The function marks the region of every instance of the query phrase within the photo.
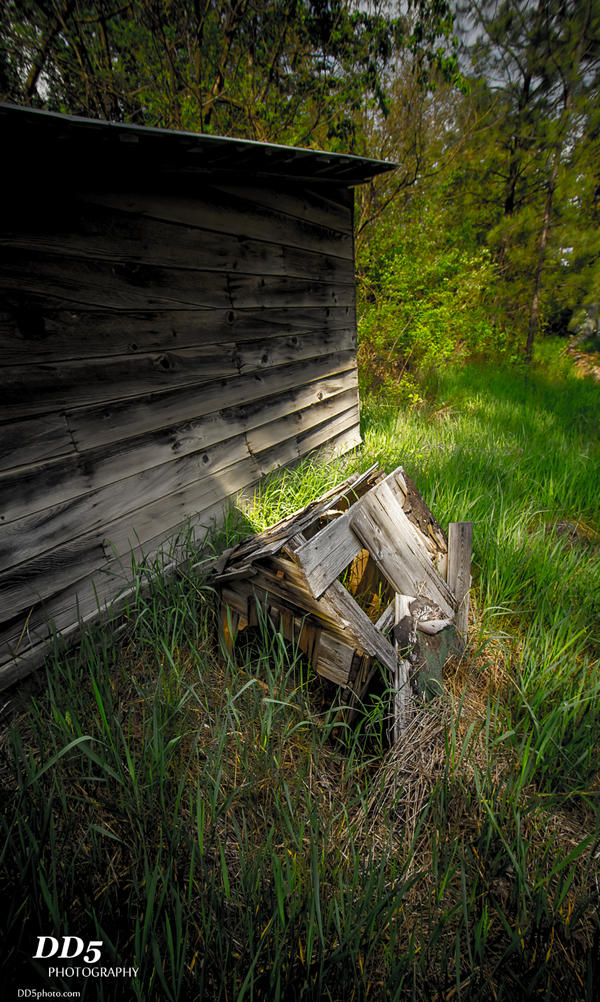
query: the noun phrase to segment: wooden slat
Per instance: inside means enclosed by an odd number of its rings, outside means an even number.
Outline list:
[[[352,231],[352,214],[353,194],[346,186],[340,186],[337,191],[333,188],[329,197],[306,186],[290,185],[285,186],[281,183],[273,182],[267,186],[244,184],[243,195],[255,204],[274,209],[281,213],[350,235]],[[240,194],[239,186],[222,182],[213,185],[216,190],[235,196]]]
[[[350,232],[343,233],[336,229],[280,213],[270,206],[262,206],[240,194],[219,191],[214,187],[203,184],[201,189],[192,198],[175,194],[117,193],[85,193],[86,202],[123,212],[181,224],[190,227],[208,228],[218,233],[246,236],[256,239],[353,259],[352,236]]]
[[[251,580],[237,580],[229,585],[237,591],[251,596],[254,592],[263,604],[268,600],[277,604],[280,608],[285,607],[295,615],[300,616],[309,615],[322,624],[324,630],[342,642],[346,643],[355,640],[339,621],[335,612],[327,602],[315,600],[307,589],[305,583],[289,576],[287,567],[283,578],[277,575],[276,569],[261,566]]]
[[[447,547],[443,532],[411,480],[400,465],[386,478],[386,482],[408,517],[416,538],[429,552],[436,563],[446,553]]]
[[[396,660],[394,648],[376,628],[352,597],[339,582],[335,581],[329,587],[319,601],[326,601],[329,606],[339,618],[341,623],[348,632],[349,636],[357,639],[363,651],[376,658],[390,670],[394,671]]]
[[[21,364],[26,357],[30,364],[88,358],[140,354],[201,347],[207,344],[266,340],[286,334],[304,334],[313,331],[333,332],[353,328],[353,310],[350,306],[235,310],[229,305],[227,309],[177,309],[114,311],[99,309],[60,308],[41,295],[25,295],[20,291],[12,303],[4,309],[0,308],[0,351],[4,364]]]
[[[469,593],[471,582],[472,522],[449,523],[448,540],[448,584],[455,597],[458,608],[455,620],[455,626],[465,644],[467,639],[468,627]]]
[[[12,246],[15,250],[40,251],[81,259],[108,260],[116,264],[125,263],[228,273],[266,275],[324,279],[347,284],[354,281],[353,261],[348,257],[289,245],[285,239],[280,242],[257,240],[250,232],[243,235],[217,232],[207,227],[194,227],[113,210],[87,202],[83,196],[72,200],[57,200],[55,206],[32,198],[28,205],[17,202],[12,219],[5,212],[0,247]],[[350,230],[350,213],[346,209],[346,240]],[[293,231],[296,224],[293,218],[289,224]]]
[[[408,515],[410,521],[419,539],[436,559],[442,554],[447,553],[447,544],[444,532],[419,493],[413,480],[400,467],[390,475],[390,486],[395,479],[398,490],[398,496],[401,501],[404,512]]]
[[[158,467],[165,467],[164,482],[168,485],[174,463],[191,465],[197,479],[196,467],[208,474],[229,458],[225,444],[217,454],[214,448],[231,441],[231,461],[262,450],[322,423],[326,419],[356,406],[356,391],[352,388],[302,407],[311,394],[301,391],[276,398],[252,408],[228,411],[78,455],[73,452],[68,456],[0,475],[0,526],[18,520],[21,527],[13,527],[25,538],[32,532],[39,532],[41,524],[37,514],[65,502],[125,480],[131,485],[133,476]],[[88,505],[86,520],[94,515],[99,518],[107,498],[110,506],[110,492],[95,495]],[[41,519],[45,522],[51,514],[49,510]],[[69,513],[75,517],[75,507]]]
[[[454,598],[446,583],[442,580],[432,563],[429,554],[416,540],[414,529],[399,503],[385,482],[376,487],[355,506],[350,523],[353,530],[371,554],[376,563],[395,591],[401,594],[423,594],[438,604],[447,616],[453,616],[455,612]]]
[[[410,708],[410,663],[399,650],[399,643],[396,639],[395,645],[397,656],[395,670],[393,676],[393,707],[391,736],[393,744],[397,743],[402,737],[408,723]],[[396,594],[394,606],[394,616],[396,624],[401,622],[407,617],[411,617],[409,608],[410,598],[404,595]]]
[[[330,433],[340,437],[356,426],[356,408],[338,418],[318,426],[316,440],[312,432],[278,444],[262,453],[232,462],[232,442],[223,443],[210,453],[215,465],[208,469],[193,456],[145,472],[129,480],[134,483],[121,482],[117,492],[112,486],[103,490],[101,503],[87,495],[78,503],[77,524],[85,524],[83,506],[93,514],[96,505],[100,514],[101,525],[93,532],[50,550],[0,574],[0,607],[6,620],[36,600],[40,600],[67,586],[76,577],[91,573],[101,562],[100,551],[122,553],[153,535],[162,526],[164,533],[195,511],[199,511],[254,483],[263,475],[310,451],[329,438]],[[238,442],[241,456],[248,450],[242,436]],[[193,472],[203,465],[206,471],[200,480]],[[119,518],[115,515],[129,507],[129,513]],[[9,555],[15,545],[14,539],[8,543]],[[113,518],[107,522],[110,503]],[[41,538],[41,523],[36,531]]]
[[[105,615],[106,607],[110,607],[111,615],[117,615],[138,592],[140,585],[131,583],[131,560],[146,561],[152,566],[159,559],[167,574],[174,572],[176,565],[188,553],[189,520],[174,528],[169,541],[162,535],[137,548],[126,558],[105,561],[89,575],[71,583],[65,588],[42,603],[32,606],[27,615],[0,630],[0,690],[12,684],[42,663],[52,644],[55,631],[65,640],[77,638],[80,624],[89,623]],[[221,502],[204,512],[195,529],[201,541],[205,533],[202,523],[206,525],[219,518],[228,502]]]
[[[0,428],[0,473],[21,466],[40,462],[48,458],[73,453],[74,445],[66,417],[63,413],[46,414],[40,418],[12,422]]]
[[[314,333],[276,338],[267,343],[248,343],[238,346],[232,342],[154,355],[139,355],[66,362],[57,364],[6,366],[0,374],[0,420],[14,419],[48,411],[71,408],[79,404],[87,405],[138,396],[179,386],[202,385],[218,379],[234,379],[239,376],[313,359],[319,359],[329,351],[354,350],[354,334],[350,331],[332,334]]]
[[[291,364],[235,378],[225,383],[221,380],[202,385],[201,393],[195,386],[124,401],[117,401],[93,407],[66,411],[75,444],[80,452],[176,425],[183,422],[190,422],[220,412],[226,404],[225,417],[233,416],[235,407],[249,408],[260,407],[264,399],[303,387],[307,394],[307,406],[350,388],[357,388],[357,375],[354,365],[355,353],[349,351],[307,361],[301,365]]]
[[[395,614],[395,599],[384,611],[376,622],[375,626],[380,632],[384,633],[391,629],[394,624]]]
[[[339,685],[347,685],[349,680],[354,652],[353,646],[345,644],[325,631],[322,631],[320,639],[318,660],[313,666],[318,673]]]
[[[350,527],[351,507],[348,512],[340,516],[322,529],[296,551],[296,557],[304,572],[315,597],[319,598],[327,588],[359,553],[363,546]]]
[[[352,306],[355,294],[353,284],[329,283],[325,280],[268,275],[263,276],[215,272],[197,272],[183,268],[163,268],[153,265],[119,264],[103,261],[69,258],[44,252],[19,250],[12,248],[0,248],[0,292],[21,296],[31,293],[46,296],[55,301],[82,307],[110,308],[116,311],[198,308],[223,310],[249,308],[275,308],[317,306]]]
[[[76,577],[76,568],[66,564],[66,572],[62,577],[59,571],[55,578],[56,587],[43,596],[30,589],[23,610],[10,619],[3,613],[0,628],[0,662],[9,658],[22,637],[18,652],[23,652],[29,643],[35,645],[51,635],[50,619],[59,633],[67,630],[77,621],[78,615],[91,620],[99,611],[98,605],[111,601],[118,595],[125,594],[130,584],[132,571],[132,558],[138,563],[146,561],[151,565],[160,555],[164,554],[164,563],[174,566],[188,555],[190,533],[200,546],[209,526],[221,517],[224,510],[229,507],[230,499],[221,497],[218,501],[208,507],[193,520],[188,517],[142,542],[132,537],[133,548],[118,557],[103,548],[97,563],[81,576]]]

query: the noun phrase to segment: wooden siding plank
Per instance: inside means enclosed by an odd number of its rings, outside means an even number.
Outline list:
[[[164,536],[195,511],[201,512],[258,479],[253,459],[247,458],[234,463],[215,476],[207,477],[164,495],[160,494],[152,503],[145,504],[142,492],[140,509],[107,523],[104,519],[101,527],[72,541],[45,552],[40,556],[0,574],[0,606],[4,620],[66,588],[71,582],[94,572],[109,558],[119,556],[143,544],[162,530]],[[115,511],[119,504],[115,500]]]
[[[396,592],[402,594],[425,595],[441,607],[447,616],[452,617],[456,610],[454,597],[446,584],[436,571],[427,553],[416,539],[414,529],[388,484],[384,481],[370,492],[354,507],[350,524],[353,530],[371,554],[375,562]]]
[[[267,423],[253,430],[244,431],[244,419],[235,427],[225,421],[209,420],[207,433],[198,422],[196,440],[188,426],[127,443],[119,450],[109,449],[58,464],[43,464],[37,470],[28,470],[9,484],[15,501],[1,510],[0,566],[7,569],[78,535],[83,525],[88,529],[101,526],[139,506],[180,488],[204,475],[210,477],[231,463],[250,457],[261,470],[264,462],[256,455],[265,451],[267,464],[272,460],[271,449],[275,443],[292,439],[294,452],[301,453],[296,441],[297,434],[341,413],[344,429],[350,420],[358,421],[355,391],[351,390],[289,415],[285,399],[277,401],[262,414]],[[30,514],[22,514],[28,507],[33,509]]]
[[[328,351],[352,351],[354,342],[353,331],[331,333],[311,333],[303,335],[288,335],[265,342],[249,342],[239,346],[232,342],[152,355],[141,355],[66,362],[57,364],[5,366],[0,373],[0,422],[47,411],[70,408],[78,404],[91,404],[143,395],[175,386],[197,385],[200,392],[202,385],[217,379],[230,379],[247,374],[320,357]]]
[[[346,186],[342,186],[328,197],[304,185],[300,189],[297,184],[284,185],[275,181],[266,186],[245,184],[242,193],[255,204],[268,209],[275,209],[277,212],[346,234],[352,234],[352,211],[353,193]],[[212,186],[220,192],[235,196],[240,194],[240,186],[219,182]]]
[[[41,418],[12,422],[0,428],[0,473],[21,466],[39,462],[52,456],[66,455],[74,450],[74,444],[65,415],[60,413],[45,415]]]
[[[274,369],[238,377],[226,382],[219,381],[203,385],[201,392],[194,386],[136,399],[112,403],[68,412],[69,424],[77,447],[81,452],[104,445],[210,415],[221,409],[223,402],[227,402],[229,411],[238,406],[252,406],[267,398],[305,385],[310,397],[309,404],[351,387],[357,388],[357,374],[354,366],[355,354],[349,351],[307,361],[304,365],[289,364]]]
[[[346,285],[354,283],[354,267],[351,259],[277,243],[268,243],[246,236],[242,238],[205,229],[186,227],[143,218],[102,213],[99,219],[91,207],[75,215],[72,222],[67,217],[67,211],[56,219],[46,220],[43,206],[28,230],[21,216],[12,232],[5,227],[0,237],[0,247],[37,254],[44,253],[65,260],[109,261],[113,264],[139,266],[140,276],[145,265],[161,268],[179,268],[199,274],[215,272],[262,276],[266,275],[328,281],[334,284]]]
[[[269,309],[216,310],[212,309],[152,310],[118,312],[95,309],[64,309],[54,307],[42,296],[25,296],[20,292],[10,307],[0,311],[0,353],[5,365],[21,363],[26,356],[30,364],[77,359],[159,352],[199,347],[208,344],[265,340],[287,334],[302,334],[318,331],[332,332],[352,328],[352,309],[348,306]]]
[[[188,414],[183,407],[184,420],[177,423],[164,428],[147,430],[141,427],[143,434],[117,443],[111,451],[113,458],[125,452],[130,474],[204,448],[285,415],[344,395],[348,403],[357,399],[356,372],[350,371],[336,379],[316,380],[312,383],[236,406],[198,416],[198,393],[194,390],[188,394]],[[0,474],[11,470],[11,478],[27,472],[22,467],[78,452],[85,452],[86,441],[76,422],[81,412],[69,421],[66,414],[53,414],[4,425],[0,432]],[[102,417],[96,409],[86,416],[93,429]],[[220,386],[214,403],[223,400],[223,390]],[[151,400],[147,408],[153,416],[157,406]],[[94,455],[87,455],[85,460],[88,465],[94,465]],[[3,481],[0,475],[0,493]]]
[[[120,490],[132,495],[132,507],[157,491],[167,493],[201,477],[210,475],[238,459],[252,457],[260,470],[260,460],[250,447],[244,431],[225,439],[229,429],[224,421],[214,432],[215,441],[205,448],[173,450],[172,445],[177,439],[174,429],[119,444],[119,448],[107,447],[80,456],[74,455],[26,468],[19,473],[10,472],[0,475],[2,494],[0,517],[4,540],[10,540],[10,525],[21,525],[22,531],[14,526],[14,533],[25,541],[31,532],[41,534],[43,521],[56,506],[69,518],[75,518],[80,504],[84,506],[77,517],[89,519],[118,503],[110,488],[120,482]],[[296,433],[309,430],[314,426],[320,436],[330,416],[337,417],[337,404],[340,404],[341,424],[332,427],[332,434],[345,429],[351,420],[358,420],[353,390],[299,411],[298,424],[292,430]],[[261,451],[289,438],[296,442],[297,435],[290,435],[290,420],[287,416],[270,421],[264,433]]]
[[[259,477],[307,453],[333,435],[340,440],[356,427],[356,408],[320,425],[317,438],[310,433],[278,444],[257,456],[242,458],[231,464],[232,442],[222,443],[214,451],[225,462],[225,454],[230,464],[216,470],[217,460],[213,457],[214,465],[199,479],[191,479],[200,464],[181,461],[151,470],[130,479],[132,484],[119,483],[119,490],[107,489],[107,496],[98,507],[102,512],[102,525],[95,532],[84,535],[0,573],[0,607],[5,620],[68,585],[72,579],[92,572],[101,563],[101,557],[112,552],[119,555],[150,538],[161,525],[166,533],[192,513],[203,510],[257,481]],[[109,502],[121,514],[125,504],[131,506],[130,513],[107,522],[106,511]],[[237,444],[242,456],[246,447],[242,437]],[[80,503],[91,505],[89,494]],[[81,506],[77,518],[82,517]],[[154,493],[155,500],[148,503]]]
[[[202,185],[201,191],[192,198],[175,194],[131,193],[85,193],[86,202],[123,212],[211,230],[236,236],[250,236],[256,239],[353,259],[352,233],[342,233],[337,229],[279,213],[270,206],[262,206],[241,195],[228,192],[219,192],[215,187]]]
[[[11,684],[41,662],[49,647],[44,638],[50,636],[53,628],[66,634],[74,634],[78,628],[76,621],[78,615],[88,620],[98,616],[97,599],[102,603],[114,599],[117,594],[127,597],[125,572],[130,568],[130,555],[124,557],[108,562],[104,560],[88,577],[74,582],[70,580],[65,588],[51,595],[44,602],[25,606],[23,615],[4,626],[0,633],[0,663],[9,661],[0,673],[0,689]],[[164,546],[164,535],[171,537],[181,532],[185,544],[190,526],[195,527],[196,538],[201,537],[212,522],[222,516],[223,510],[232,503],[229,495],[211,506],[194,519],[186,518],[167,533],[163,532],[146,543],[137,546],[132,554],[141,560],[145,554],[150,561]],[[358,434],[356,428],[339,434],[330,445],[341,452],[348,444],[353,445]],[[11,661],[11,652],[20,639],[23,656],[16,662]],[[243,585],[251,595],[253,585],[246,580]],[[340,639],[345,640],[344,630],[339,630]],[[153,525],[159,520],[155,508]],[[335,622],[331,628],[340,629]],[[53,627],[48,626],[51,619]]]
[[[27,617],[22,617],[0,631],[0,691],[42,663],[52,644],[52,638],[55,632],[66,638],[78,633],[80,622],[85,623],[98,618],[109,604],[117,615],[138,590],[138,584],[131,585],[131,560],[144,561],[151,567],[158,559],[165,568],[172,568],[187,553],[188,520],[172,530],[173,542],[166,541],[161,534],[124,558],[105,561],[89,575],[74,582],[47,600],[32,607]],[[221,516],[228,500],[215,505],[202,514],[201,519],[207,525]],[[196,527],[200,538],[205,534],[199,522]],[[178,532],[182,541],[177,543]]]
[[[30,293],[46,296],[55,301],[120,310],[191,308],[231,309],[242,308],[271,308],[321,306],[352,306],[355,294],[353,284],[274,275],[259,276],[219,272],[199,272],[183,268],[163,268],[153,265],[89,260],[9,247],[0,249],[0,290],[17,297]]]

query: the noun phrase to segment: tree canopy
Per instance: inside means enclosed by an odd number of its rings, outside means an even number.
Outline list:
[[[403,245],[408,241],[429,275],[431,247],[460,245],[462,283],[466,260],[487,261],[484,296],[489,324],[531,354],[534,341],[544,330],[564,330],[569,319],[600,297],[600,0],[309,0],[0,0],[0,97],[22,104],[101,118],[379,156],[401,164],[397,172],[362,188],[357,196],[357,233],[362,273],[372,296],[375,278],[373,249],[392,241],[395,251],[385,259],[406,267]],[[444,229],[442,244],[423,225],[420,245],[414,207]]]

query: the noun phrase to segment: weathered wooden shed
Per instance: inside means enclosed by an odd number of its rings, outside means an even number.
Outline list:
[[[52,628],[66,636],[126,588],[130,553],[155,554],[191,516],[199,527],[218,517],[228,498],[273,470],[325,445],[341,452],[359,443],[352,187],[394,165],[356,157],[82,119],[2,105],[0,111],[4,156],[0,285],[0,689],[42,662]]]

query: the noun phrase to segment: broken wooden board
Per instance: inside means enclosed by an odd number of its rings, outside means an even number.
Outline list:
[[[456,599],[457,605],[457,611],[455,619],[455,625],[464,643],[466,643],[468,628],[469,592],[471,584],[472,522],[455,522],[449,524],[448,543],[448,584]]]
[[[350,521],[353,511],[353,506],[347,512],[331,522],[296,551],[295,556],[305,575],[308,583],[315,597],[319,598],[361,551],[362,546],[358,538],[351,528]]]
[[[449,619],[455,616],[456,601],[449,587],[436,570],[427,551],[423,549],[408,518],[388,484],[384,481],[367,494],[352,510],[350,521],[351,528],[371,554],[383,574],[398,594],[423,595],[435,602]]]
[[[327,525],[296,551],[296,558],[301,565],[314,595],[318,598],[360,552],[362,548],[361,541],[352,530],[352,519],[357,506],[362,501],[357,501],[347,512]],[[402,467],[398,467],[380,483],[378,489],[384,490],[385,483],[407,516],[417,545],[423,547],[430,555],[432,561],[442,562],[447,549],[444,534],[410,480],[404,473]]]
[[[401,738],[408,725],[410,713],[410,664],[407,647],[411,637],[407,634],[407,638],[399,638],[395,639],[396,659],[396,665],[393,677],[393,709],[390,737],[392,745],[397,743]],[[410,618],[410,597],[396,593],[394,607],[394,617],[396,624],[401,624]]]

